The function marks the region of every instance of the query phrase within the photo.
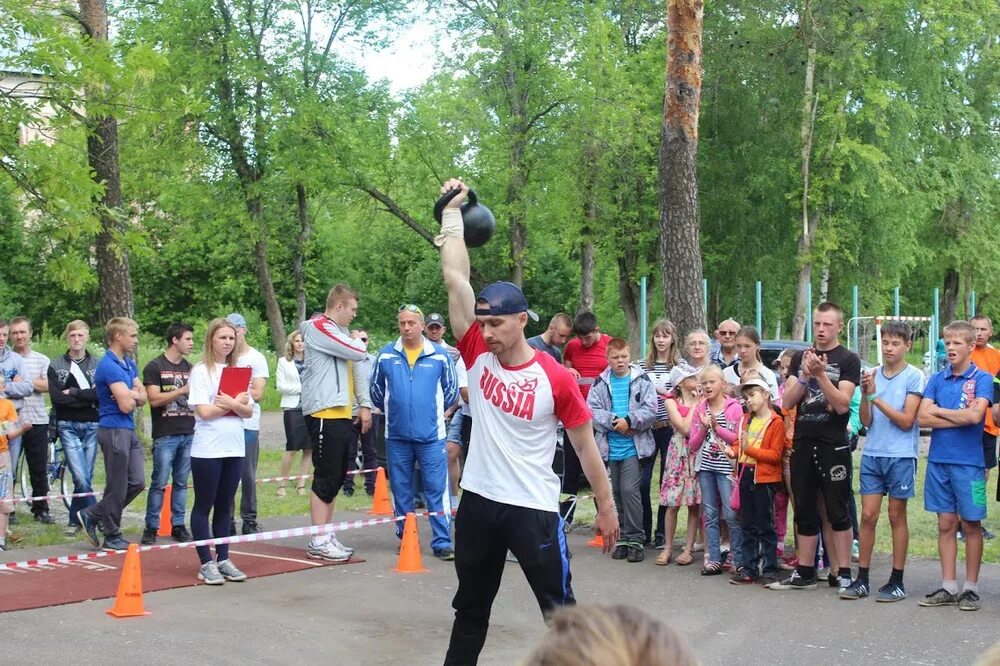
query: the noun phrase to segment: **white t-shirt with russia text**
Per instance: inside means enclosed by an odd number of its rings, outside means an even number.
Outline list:
[[[571,374],[548,354],[536,351],[532,360],[517,367],[504,367],[494,353],[489,352],[479,327],[474,322],[458,346],[467,367],[472,428],[469,449],[461,483],[463,489],[497,502],[551,512],[558,511],[560,482],[552,467],[555,450],[557,425],[561,421],[568,430],[590,421],[592,415],[580,393]]]
[[[197,413],[197,405],[213,404],[218,393],[223,366],[216,364],[210,373],[204,363],[198,363],[192,368],[189,379],[189,388],[188,404],[195,412],[195,425],[190,457],[203,458],[245,457],[244,419],[236,415],[224,416],[215,419],[203,420]]]

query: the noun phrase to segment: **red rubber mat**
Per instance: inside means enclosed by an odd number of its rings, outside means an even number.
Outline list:
[[[0,570],[0,613],[115,597],[125,555],[121,553],[110,557],[59,564],[49,564],[20,569]],[[352,557],[348,562],[340,563],[309,559],[302,548],[294,548],[258,543],[242,543],[231,546],[230,554],[233,561],[249,577],[248,584],[253,578],[334,565],[362,563],[363,559]],[[148,592],[204,584],[196,578],[198,571],[198,558],[193,548],[175,548],[142,553],[141,560],[143,591]]]

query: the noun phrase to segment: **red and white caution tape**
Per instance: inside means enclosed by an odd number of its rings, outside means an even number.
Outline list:
[[[312,478],[314,475],[308,474],[306,475],[278,476],[274,477],[259,478],[255,481],[258,483],[265,483],[282,481],[303,480]],[[374,473],[378,471],[378,467],[373,469],[366,469],[347,471],[345,475],[354,475],[370,473]]]
[[[315,526],[310,526],[269,531],[253,534],[233,536],[180,543],[171,543],[159,545],[140,546],[139,552],[180,548],[264,541],[302,536],[308,536],[404,521],[404,516],[346,521]],[[83,560],[91,560],[121,554],[127,551],[99,551],[47,558],[4,563],[0,565],[0,570],[10,570],[66,563]]]
[[[101,493],[95,492],[89,492],[85,493],[81,493],[46,495],[23,498],[16,498],[10,501],[17,503],[26,503],[46,500],[44,501],[59,499],[85,497],[90,497],[99,495]]]

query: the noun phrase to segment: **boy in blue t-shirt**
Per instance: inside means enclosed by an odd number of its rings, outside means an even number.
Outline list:
[[[971,355],[976,335],[973,327],[966,321],[954,321],[942,333],[950,366],[930,377],[918,413],[919,426],[932,428],[932,433],[925,482],[925,510],[938,513],[938,540],[942,574],[942,585],[919,602],[921,606],[958,605],[961,610],[979,610],[978,580],[983,548],[981,522],[986,516],[985,460],[983,455],[982,438],[985,414],[993,398],[992,377],[972,364]],[[960,595],[957,584],[957,530],[959,523],[966,540],[966,580]]]
[[[121,517],[125,507],[145,488],[142,444],[135,433],[134,410],[145,404],[147,397],[146,390],[139,378],[137,365],[132,357],[138,344],[137,325],[133,320],[116,316],[106,324],[107,351],[95,370],[94,382],[97,395],[99,416],[97,437],[103,456],[106,475],[106,487],[101,500],[78,514],[87,537],[96,548],[100,546],[98,527],[104,533],[104,550],[126,550],[129,544],[121,535]]]
[[[596,442],[609,470],[614,498],[621,521],[621,538],[612,555],[613,559],[627,559],[630,563],[644,560],[644,534],[641,484],[644,476],[651,473],[652,459],[656,447],[652,432],[658,406],[658,398],[651,379],[640,367],[630,364],[630,350],[628,342],[621,338],[612,338],[607,345],[608,368],[598,377],[588,395],[588,404],[592,411]],[[640,461],[644,459],[649,460],[648,470]],[[650,477],[646,476],[647,485]]]
[[[881,328],[882,365],[870,372],[862,372],[861,386],[860,421],[868,430],[861,458],[860,483],[862,514],[859,538],[859,568],[857,578],[839,593],[841,599],[859,599],[869,596],[869,569],[883,497],[889,496],[888,511],[892,534],[892,571],[888,583],[879,589],[877,600],[881,602],[894,602],[907,598],[903,582],[903,571],[908,547],[907,500],[914,497],[919,434],[917,418],[924,387],[924,377],[920,370],[906,362],[906,355],[910,350],[912,333],[908,324],[898,321],[888,321]]]

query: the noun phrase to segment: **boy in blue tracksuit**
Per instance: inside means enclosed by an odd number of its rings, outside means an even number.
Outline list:
[[[458,383],[454,363],[445,348],[424,338],[424,316],[416,305],[403,305],[397,319],[401,337],[382,348],[376,357],[370,384],[372,403],[385,414],[388,474],[396,516],[413,511],[414,498],[413,477],[415,463],[419,461],[423,486],[429,512],[445,512],[444,496],[448,491],[448,462],[445,445],[446,431],[443,412],[458,399]],[[431,516],[432,536],[431,546],[435,556],[443,560],[454,560],[448,515]],[[396,523],[397,535],[402,536],[403,523]]]

